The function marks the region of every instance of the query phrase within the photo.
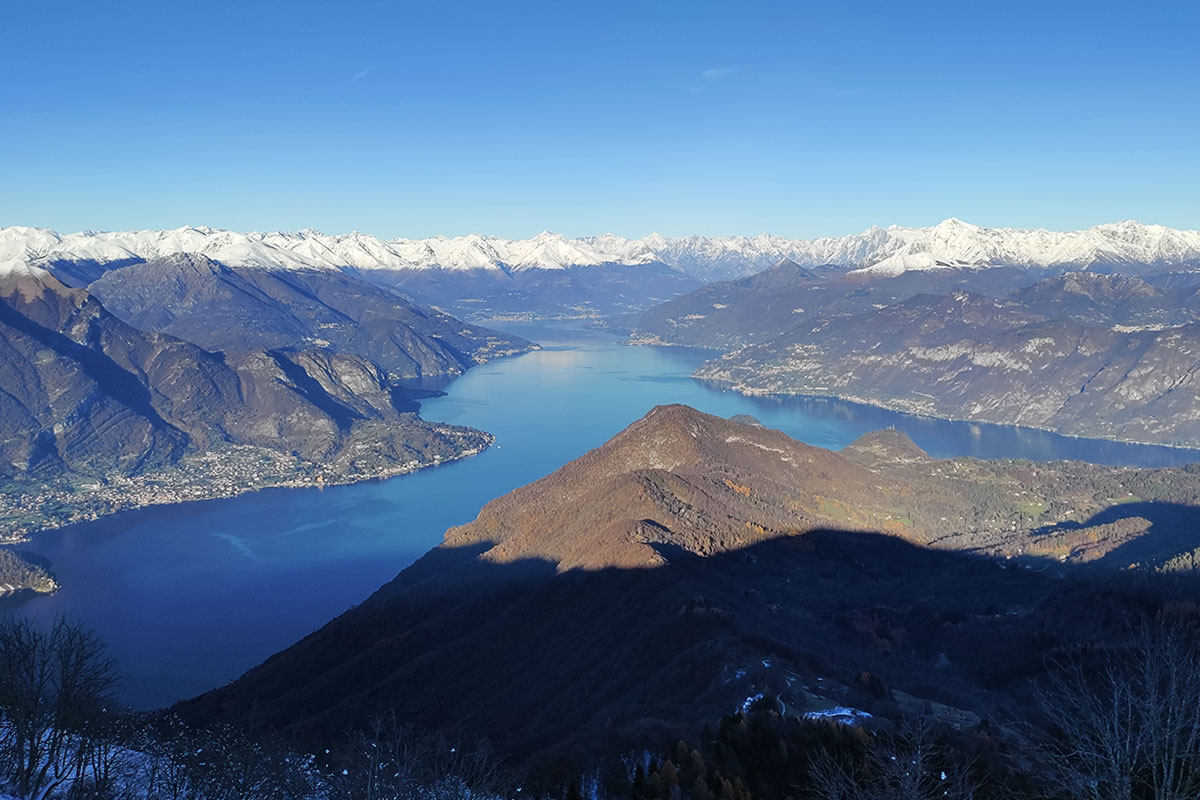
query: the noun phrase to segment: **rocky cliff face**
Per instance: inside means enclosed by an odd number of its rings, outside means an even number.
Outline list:
[[[0,280],[0,369],[5,375],[0,414],[4,428],[2,469],[6,474],[68,470],[87,472],[114,467],[126,473],[176,460],[190,443],[189,433],[163,416],[160,408],[219,406],[238,396],[236,374],[218,358],[175,338],[141,334],[105,312],[99,303],[84,291],[66,289],[53,278],[28,275]]]
[[[1043,669],[1048,648],[1111,635],[1133,609],[1110,570],[1106,582],[1092,582],[1089,570],[1059,565],[1063,559],[1107,566],[1162,565],[1196,550],[1195,511],[1184,512],[1200,498],[1200,473],[1192,469],[1132,470],[1081,464],[1038,465],[1017,461],[935,460],[894,430],[869,434],[839,453],[810,447],[756,424],[723,420],[680,406],[658,407],[604,445],[547,476],[488,504],[475,521],[449,531],[444,542],[359,606],[235,682],[178,708],[187,717],[204,721],[233,720],[297,735],[317,746],[328,746],[328,735],[386,708],[412,724],[486,737],[521,764],[557,765],[598,749],[621,753],[718,718],[763,693],[778,694],[787,713],[818,712],[835,704],[891,714],[853,686],[863,671],[904,692],[918,709],[929,699],[955,720],[986,712]],[[983,552],[1014,555],[1008,563],[981,556]]]

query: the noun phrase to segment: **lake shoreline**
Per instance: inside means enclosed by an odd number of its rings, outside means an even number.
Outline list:
[[[43,503],[55,504],[66,516],[46,517],[44,523],[18,522],[8,519],[0,519],[0,546],[27,543],[40,534],[150,508],[232,498],[272,489],[292,489],[321,488],[382,481],[479,455],[494,443],[494,436],[484,431],[475,431],[486,442],[479,446],[468,447],[448,456],[439,456],[423,461],[413,461],[372,471],[352,474],[340,474],[307,462],[297,466],[297,471],[304,470],[303,477],[281,477],[238,486],[213,483],[197,486],[197,478],[193,474],[190,481],[181,481],[174,486],[155,486],[162,494],[156,497],[127,493],[132,489],[153,485],[163,477],[157,473],[129,477],[121,476],[107,479],[103,487],[112,491],[100,495],[78,494],[65,478],[62,482],[38,482],[6,486],[0,497],[21,491],[21,497],[33,495]],[[195,459],[210,458],[215,454],[211,451],[194,455]],[[107,504],[98,509],[92,507],[98,503]],[[36,523],[38,530],[27,529]],[[260,449],[246,447],[238,450]]]
[[[1149,468],[1183,463],[1186,454],[1177,450],[1081,440],[1003,426],[924,419],[831,399],[749,397],[707,385],[690,376],[705,354],[678,347],[626,347],[617,335],[580,324],[514,327],[514,333],[537,337],[544,349],[469,370],[441,387],[446,394],[421,402],[421,416],[494,434],[496,443],[477,454],[391,478],[327,484],[317,492],[313,480],[294,487],[266,487],[230,498],[145,507],[37,535],[28,548],[51,562],[63,589],[24,601],[14,614],[48,620],[61,613],[84,622],[109,641],[123,666],[122,702],[144,709],[166,706],[229,681],[354,606],[442,540],[447,529],[469,523],[486,503],[548,474],[603,443],[657,405],[680,403],[723,418],[744,414],[807,444],[839,450],[869,432],[894,426],[935,457],[1025,458],[1034,461],[1074,460]]]
[[[693,379],[716,388],[737,393],[747,397],[774,398],[802,398],[833,401],[886,411],[918,419],[977,425],[984,425],[1045,433],[1076,440],[1109,443],[1139,447],[1161,448],[1196,453],[1196,461],[1200,463],[1200,444],[1192,445],[1141,440],[1094,434],[1075,434],[1044,426],[920,413],[906,408],[901,404],[889,404],[884,401],[874,401],[855,395],[849,394],[769,390],[718,378],[693,375]]]

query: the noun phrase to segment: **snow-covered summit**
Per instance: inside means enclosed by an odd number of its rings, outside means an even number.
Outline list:
[[[1200,232],[1177,230],[1130,221],[1101,225],[1081,231],[1061,232],[1036,229],[986,228],[951,218],[929,228],[890,228],[884,231],[869,257],[855,266],[862,271],[881,274],[897,274],[908,270],[958,266],[1070,267],[1084,269],[1096,265],[1116,266],[1141,265],[1169,268],[1200,261]]]
[[[740,264],[743,273],[760,270],[786,258],[804,267],[835,265],[872,274],[894,275],[905,271],[957,267],[1011,266],[1029,268],[1143,265],[1170,268],[1200,262],[1200,231],[1185,231],[1134,222],[1115,223],[1073,232],[980,227],[952,217],[928,228],[876,227],[850,236],[797,240],[763,234],[755,237],[691,237],[674,239],[654,235],[642,241],[651,245],[661,261],[701,277],[722,277]]]
[[[33,277],[37,278],[46,274],[45,271],[33,266],[27,261],[20,259],[11,258],[9,259],[0,259],[0,278],[23,277]]]
[[[22,227],[0,228],[0,261],[17,260],[33,264],[56,261],[108,262],[146,259],[178,253],[197,253],[229,265],[294,269],[425,270],[548,270],[614,264],[634,266],[661,263],[703,279],[735,277],[756,272],[786,258],[805,268],[829,264],[873,274],[892,275],[906,271],[956,267],[1012,266],[1029,268],[1143,265],[1167,269],[1200,262],[1200,233],[1126,221],[1070,232],[979,227],[953,218],[927,228],[875,227],[851,236],[798,240],[773,235],[669,238],[656,233],[639,240],[609,234],[573,239],[546,231],[526,240],[477,235],[385,240],[362,233],[331,235],[315,231],[244,233],[202,227],[124,232],[86,232],[64,235],[45,229]]]
[[[102,263],[132,259],[147,259],[179,253],[201,254],[231,266],[300,269],[419,269],[486,270],[561,269],[574,266],[595,266],[609,263],[642,264],[654,261],[654,254],[642,245],[615,237],[596,237],[591,240],[573,239],[547,232],[520,241],[479,235],[386,240],[360,233],[329,235],[310,230],[294,232],[244,233],[201,227],[186,226],[175,230],[118,232],[85,232],[63,235],[47,229],[23,227],[0,228],[0,258],[32,262],[91,261]]]

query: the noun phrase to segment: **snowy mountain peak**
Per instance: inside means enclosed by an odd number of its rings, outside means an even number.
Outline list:
[[[48,274],[43,270],[22,259],[12,258],[8,259],[0,259],[0,279],[10,280],[14,278],[30,277],[40,279]]]
[[[639,240],[610,234],[572,239],[546,230],[529,239],[507,239],[482,235],[385,240],[358,232],[330,236],[308,228],[295,232],[241,233],[202,226],[123,232],[83,232],[64,236],[48,229],[20,226],[0,228],[0,261],[17,261],[34,265],[59,261],[111,262],[149,259],[177,253],[196,253],[230,266],[314,270],[485,270],[489,271],[558,270],[574,267],[663,264],[705,280],[737,277],[762,270],[785,259],[805,268],[832,265],[869,274],[894,275],[909,270],[998,266],[1087,269],[1096,266],[1168,269],[1200,265],[1200,232],[1178,230],[1126,220],[1073,232],[981,227],[952,217],[926,228],[876,227],[849,236],[799,240],[764,233],[751,236],[670,238],[656,233]]]

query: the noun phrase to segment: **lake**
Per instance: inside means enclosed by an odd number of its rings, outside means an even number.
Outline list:
[[[810,444],[838,449],[865,432],[894,425],[935,456],[1023,457],[1040,460],[1074,458],[1106,463],[1159,466],[1200,460],[1199,452],[1067,438],[1033,430],[916,418],[859,405],[823,399],[747,397],[703,385],[688,376],[707,354],[685,349],[622,346],[615,335],[564,326],[506,326],[545,345],[543,350],[479,366],[446,386],[447,396],[422,401],[424,418],[473,426],[496,434],[496,445],[479,456],[385,481],[319,489],[272,489],[235,498],[144,509],[41,534],[26,548],[48,558],[63,587],[56,595],[27,601],[16,611],[46,620],[61,612],[89,625],[108,641],[122,668],[121,699],[138,709],[162,706],[225,683],[363,599],[440,540],[446,527],[471,521],[486,501],[542,476],[606,440],[658,403],[685,403],[717,415],[749,414]]]

